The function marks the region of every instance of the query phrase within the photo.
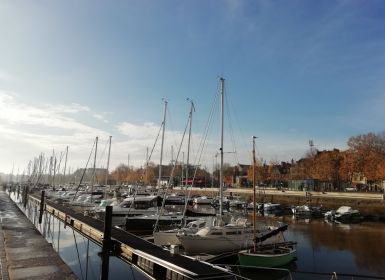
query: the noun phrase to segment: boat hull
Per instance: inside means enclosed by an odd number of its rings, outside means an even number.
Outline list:
[[[278,249],[274,252],[267,252],[263,250],[254,252],[251,250],[243,250],[238,253],[238,257],[240,265],[244,266],[265,267],[280,267],[285,265],[291,262],[296,259],[296,249],[292,248],[284,248],[288,250],[282,250]]]
[[[187,253],[192,254],[208,253],[209,254],[219,254],[219,253],[235,251],[247,248],[254,246],[250,240],[252,240],[252,235],[247,235],[239,236],[239,238],[229,238],[225,236],[216,238],[203,238],[199,236],[190,236],[179,236],[180,243],[181,243]]]
[[[192,221],[193,219],[189,217],[185,217],[182,215],[176,215],[162,216],[158,217],[157,215],[153,215],[149,216],[140,216],[128,217],[126,218],[124,227],[126,231],[133,233],[143,233],[141,234],[149,233],[153,233],[155,225],[158,221],[158,226],[161,228],[167,228],[174,227],[181,224],[183,219],[184,219],[188,222]]]

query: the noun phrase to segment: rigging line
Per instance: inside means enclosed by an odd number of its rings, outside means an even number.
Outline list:
[[[96,140],[95,138],[93,146],[91,150],[90,154],[85,167],[81,178],[79,182],[79,185],[77,186],[75,194],[72,200],[74,201],[80,187],[86,172],[90,159],[93,153],[94,148],[96,145]]]
[[[248,138],[244,132],[240,122],[239,117],[236,110],[233,108],[232,107],[232,112],[234,112],[235,120],[235,125],[238,127],[239,131],[240,137],[238,137],[238,139],[240,143],[240,147],[247,147],[247,144],[246,139]],[[230,106],[232,105],[231,103]]]
[[[235,159],[238,164],[239,162],[238,153],[237,153],[235,137],[234,138],[234,134],[235,136],[232,123],[232,118],[231,111],[229,106],[229,102],[227,94],[225,94],[225,102],[227,110],[228,122],[229,129],[230,133],[230,139],[233,146],[234,156]]]
[[[189,191],[188,190],[187,196],[185,199],[185,203],[183,213],[183,217],[185,217],[185,215],[187,207],[188,202],[191,196],[192,189],[197,173],[199,164],[201,161],[201,157],[202,159],[203,152],[207,146],[207,141],[208,133],[212,124],[213,117],[215,110],[218,98],[220,96],[219,93],[220,87],[218,83],[217,90],[212,103],[208,121],[206,124],[198,149],[199,152],[197,154],[194,160],[194,163],[195,167],[193,176]],[[183,221],[181,221],[182,225]]]
[[[64,154],[62,153],[64,152],[60,152],[59,162],[55,170],[56,174],[59,175],[61,162]]]
[[[213,119],[214,113],[216,110],[216,106],[219,95],[219,86],[218,84],[217,93],[218,94],[215,94],[213,102],[211,108],[208,121],[206,124],[198,149],[198,152],[194,161],[195,166],[196,166],[192,183],[193,184],[197,172],[197,168],[201,160],[203,152],[207,146],[207,142],[208,134],[213,123]]]
[[[78,260],[80,268],[81,275],[81,279],[83,279],[84,280],[83,271],[80,259],[79,251],[77,243],[75,234],[74,229],[72,229],[73,233],[74,241],[75,241],[75,245],[77,253]]]
[[[34,157],[33,162],[33,164],[31,160],[32,170],[30,176],[28,180],[29,183],[32,183],[34,180],[37,174],[37,159],[38,158]]]
[[[174,173],[177,163],[183,143],[186,132],[187,131],[190,120],[190,117],[189,118],[188,116],[188,120],[186,124],[184,132],[182,136],[182,139],[180,143],[176,158],[173,164],[173,165],[170,176],[168,185],[163,195],[162,204],[161,209],[164,209],[165,205],[166,197],[168,188],[171,186],[173,179]],[[157,217],[156,224],[155,222],[154,229],[153,233],[154,232],[156,231],[158,226],[160,214]],[[190,116],[190,114],[189,112],[189,116]]]
[[[175,127],[173,123],[173,120],[171,112],[168,106],[166,109],[167,111],[166,116],[167,120],[166,120],[169,125],[170,128],[169,131],[176,131]],[[178,146],[178,142],[176,138],[173,134],[170,135],[173,135],[172,140],[173,144],[175,147]]]
[[[154,144],[148,157],[148,159],[146,159],[146,167],[148,167],[148,165],[152,156],[154,150],[158,140],[161,132],[164,125],[164,124],[163,120],[160,127],[156,138]]]
[[[104,147],[103,151],[101,152],[99,157],[97,158],[99,158],[99,162],[101,162],[102,157],[103,158],[105,151],[106,153],[107,148],[109,145],[109,140],[107,140],[106,145]]]
[[[37,187],[36,186],[40,180],[44,171],[46,170],[48,163],[48,159],[46,162],[46,166],[42,171],[42,165],[45,164],[41,162],[44,161],[44,157],[43,154],[41,154],[39,162],[39,168],[38,166],[39,170],[38,173],[39,173],[36,179],[36,181],[33,187]]]
[[[35,179],[37,175],[37,157],[34,157],[33,161],[33,165],[31,175],[29,179],[29,182],[32,184]]]
[[[151,158],[156,145],[158,140],[164,124],[163,120],[159,129],[158,133],[153,146],[150,153],[146,159],[146,161],[145,168],[143,168],[142,173],[140,180],[143,182],[144,176],[146,174],[149,164]]]
[[[216,95],[215,93],[214,97],[213,102],[212,102],[210,111],[208,119],[205,126],[203,136],[202,134],[201,140],[198,147],[198,152],[195,157],[194,162],[196,164],[197,164],[199,156],[199,151],[202,151],[206,145],[205,142],[207,139],[208,134],[213,123],[213,121],[214,113],[215,113],[217,109],[215,105],[217,104],[219,96],[219,90],[220,88],[218,83]]]

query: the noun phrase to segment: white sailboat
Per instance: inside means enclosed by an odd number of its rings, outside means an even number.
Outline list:
[[[181,245],[181,244],[177,236],[179,234],[185,233],[188,234],[195,233],[199,231],[201,229],[206,226],[207,220],[208,219],[206,219],[201,218],[194,221],[189,222],[185,227],[178,228],[162,231],[155,231],[153,234],[154,240],[154,244],[159,245],[157,246],[162,246]]]
[[[224,103],[224,78],[220,77],[220,84],[221,106],[221,130],[220,163],[220,176],[219,199],[219,215],[214,221],[212,225],[208,225],[194,233],[181,232],[177,236],[186,253],[191,254],[198,254],[202,253],[215,254],[226,252],[237,251],[247,248],[253,245],[251,241],[253,238],[253,229],[247,221],[246,219],[238,219],[232,222],[225,224],[222,218],[223,208],[223,187],[224,183],[223,168],[223,151]],[[271,231],[271,228],[267,227],[261,228],[257,234],[261,237]]]
[[[144,215],[132,217],[127,217],[125,224],[125,230],[133,232],[154,232],[154,235],[157,231],[161,235],[162,233],[158,231],[160,229],[157,227],[170,227],[174,225],[180,225],[184,222],[189,222],[193,221],[197,219],[196,217],[186,217],[185,212],[170,212],[165,209],[165,204],[167,196],[167,187],[162,200],[161,210],[154,214],[150,215]],[[159,182],[158,186],[160,190],[162,160],[164,137],[165,122],[166,110],[167,102],[165,102],[165,107],[163,125],[161,152],[161,156],[159,172]],[[172,169],[169,181],[169,186],[173,185],[172,184],[173,178],[173,173],[177,162],[181,147],[180,145],[174,165],[173,169]],[[191,118],[194,107],[193,103],[191,101],[191,108],[189,116],[190,128],[190,135],[191,133]]]

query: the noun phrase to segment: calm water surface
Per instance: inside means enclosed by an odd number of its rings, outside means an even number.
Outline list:
[[[357,224],[345,224],[329,223],[321,219],[306,220],[304,219],[294,219],[290,215],[277,218],[264,218],[258,217],[259,220],[265,220],[268,224],[278,220],[289,224],[289,229],[284,233],[286,240],[297,241],[297,260],[291,269],[294,270],[293,274],[293,279],[309,279],[310,274],[295,273],[295,271],[309,271],[319,273],[328,273],[335,272],[339,275],[343,274],[350,274],[383,277],[385,278],[385,223],[365,222]],[[330,276],[318,276],[313,274],[310,279],[330,279]],[[340,276],[337,279],[353,279],[349,277],[344,278]],[[366,279],[364,278],[354,277],[354,279]]]
[[[271,217],[257,216],[258,221],[267,224],[274,224],[278,221],[289,224],[289,228],[284,234],[286,240],[297,241],[297,261],[286,268],[291,270],[291,279],[330,279],[333,272],[337,273],[339,279],[370,279],[363,277],[342,277],[341,274],[349,274],[378,277],[378,279],[385,279],[385,223],[369,222],[364,222],[357,224],[339,224],[326,222],[322,219],[307,220],[303,219],[295,219],[291,216]],[[39,230],[53,246],[63,259],[80,279],[100,279],[101,260],[98,254],[102,251],[100,247],[74,231],[70,227],[64,228],[63,224],[49,215],[44,216],[44,223],[39,225],[36,217],[38,209],[30,206],[25,212]],[[133,279],[148,279],[144,274],[133,267],[114,257],[110,257],[110,280]],[[286,273],[249,270],[237,271],[252,279],[290,279]],[[324,273],[328,275],[319,275]]]

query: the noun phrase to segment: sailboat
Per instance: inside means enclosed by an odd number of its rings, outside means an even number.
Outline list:
[[[253,232],[254,230],[253,238],[254,246],[249,249],[243,250],[238,253],[238,257],[240,265],[244,266],[265,267],[277,267],[285,265],[293,261],[296,257],[296,242],[287,242],[273,243],[262,245],[257,245],[257,241],[264,241],[256,236],[256,211],[255,207],[256,203],[255,184],[256,183],[255,176],[255,165],[256,161],[255,156],[255,136],[253,136],[253,200],[254,204],[253,219]],[[279,227],[275,230],[277,235],[277,233],[282,233],[282,232],[287,229],[287,224]]]
[[[193,221],[197,219],[196,217],[186,217],[183,212],[169,212],[165,209],[165,205],[167,194],[167,188],[164,193],[160,210],[155,213],[152,213],[148,215],[144,215],[136,216],[126,217],[125,222],[125,231],[145,233],[156,232],[160,229],[157,227],[166,228],[171,227],[176,224],[181,225],[183,220],[187,223]],[[158,189],[161,190],[161,173],[163,150],[164,138],[166,115],[167,101],[165,101],[164,114],[162,126],[162,136],[161,151],[159,169]],[[174,163],[174,164],[169,181],[169,187],[172,183],[173,179],[173,174],[174,170],[177,160]],[[190,118],[194,107],[192,102],[190,114]],[[179,149],[177,159],[178,159],[180,148]],[[191,132],[191,125],[190,130]]]
[[[220,77],[220,84],[221,108],[221,130],[220,163],[220,176],[219,199],[219,214],[211,225],[207,225],[195,233],[181,232],[177,236],[186,253],[191,254],[198,254],[202,253],[215,254],[234,251],[238,251],[251,246],[252,245],[253,229],[247,221],[247,219],[240,218],[232,221],[226,225],[222,216],[223,210],[223,188],[224,184],[223,163],[223,151],[224,103],[224,78]],[[272,228],[265,226],[267,227],[259,228],[258,235],[261,238],[271,232]]]

